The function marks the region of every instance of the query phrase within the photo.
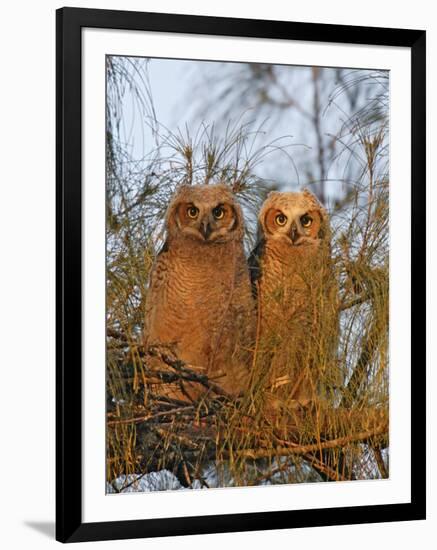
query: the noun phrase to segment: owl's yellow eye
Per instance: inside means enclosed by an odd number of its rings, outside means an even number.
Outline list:
[[[197,218],[199,211],[199,209],[198,208],[194,206],[191,206],[187,208],[187,214],[189,218],[193,219]]]
[[[288,217],[281,213],[275,217],[275,221],[277,225],[282,226],[283,226],[286,224]]]
[[[219,220],[223,218],[225,212],[223,207],[222,206],[218,206],[213,209],[213,215],[216,220]]]
[[[312,219],[309,215],[305,214],[300,218],[301,223],[304,228],[307,228],[311,226],[313,220]]]

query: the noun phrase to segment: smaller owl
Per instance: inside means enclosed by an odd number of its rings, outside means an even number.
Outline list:
[[[174,346],[177,357],[199,372],[208,376],[230,394],[237,395],[243,390],[247,382],[250,351],[253,342],[255,326],[255,309],[248,268],[243,249],[244,220],[241,209],[229,186],[223,184],[211,185],[182,186],[176,191],[167,211],[165,223],[167,237],[164,247],[155,260],[150,277],[146,306],[144,337],[146,347],[157,344]],[[196,399],[205,388],[189,382],[163,388],[167,394],[182,400]]]
[[[321,374],[314,366],[322,364],[326,367],[332,362],[335,349],[337,322],[335,305],[336,287],[330,256],[330,233],[328,215],[315,196],[308,191],[297,192],[273,192],[269,194],[259,213],[260,240],[249,259],[252,282],[258,305],[260,349],[265,351],[265,357],[268,364],[268,383],[272,396],[286,407],[290,404],[297,405],[306,405],[314,400]]]

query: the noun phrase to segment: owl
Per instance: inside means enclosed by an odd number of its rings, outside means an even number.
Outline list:
[[[255,332],[255,308],[248,267],[243,248],[244,221],[241,208],[230,188],[224,184],[209,185],[181,186],[175,193],[168,208],[165,220],[166,240],[152,267],[146,301],[144,340],[146,348],[158,344],[172,346],[178,358],[200,374],[205,374],[229,394],[235,396],[243,392],[247,381],[249,360]],[[205,390],[201,385],[188,382],[178,382],[161,388],[167,396],[183,400],[196,400]]]
[[[268,195],[259,213],[259,242],[249,258],[249,263],[254,293],[257,297],[259,326],[259,355],[264,357],[264,374],[267,378],[266,386],[274,403],[279,407],[301,407],[313,403],[319,391],[320,381],[325,375],[321,370],[330,373],[335,369],[335,344],[338,321],[336,314],[336,285],[331,261],[329,220],[327,213],[313,194],[306,189],[301,192],[273,192]]]

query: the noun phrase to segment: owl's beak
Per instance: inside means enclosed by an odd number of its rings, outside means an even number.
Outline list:
[[[208,240],[209,236],[211,235],[212,229],[208,219],[203,219],[200,226],[200,231],[205,240]]]
[[[299,237],[299,234],[298,229],[294,221],[291,226],[290,233],[290,237],[293,243],[294,244],[295,244]]]

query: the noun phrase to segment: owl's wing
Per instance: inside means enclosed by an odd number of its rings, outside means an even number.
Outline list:
[[[166,258],[168,251],[168,244],[166,240],[155,257],[155,260],[149,274],[148,285],[145,307],[145,323],[146,333],[149,320],[158,300],[159,303],[161,290],[165,281],[167,272]]]
[[[157,254],[149,276],[149,292],[153,292],[159,289],[164,280],[164,276],[167,272],[166,268],[168,248],[168,244],[167,239],[161,247]]]
[[[253,296],[257,299],[257,282],[261,277],[261,258],[264,253],[265,239],[260,239],[255,247],[252,251],[248,258],[248,266],[249,270]]]

